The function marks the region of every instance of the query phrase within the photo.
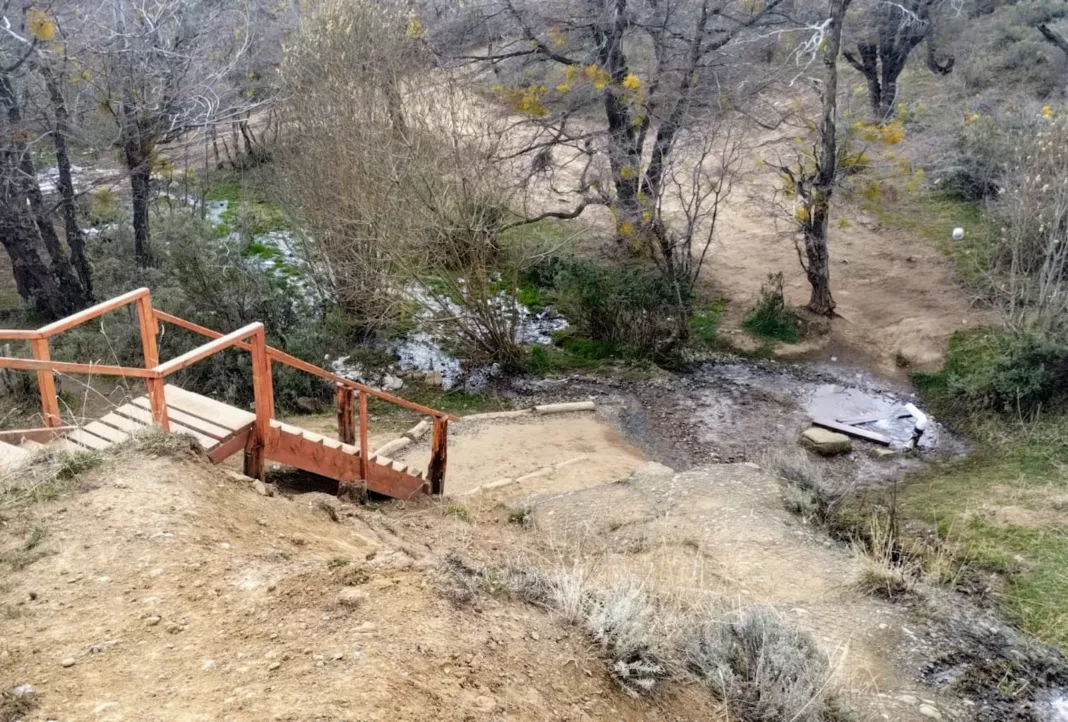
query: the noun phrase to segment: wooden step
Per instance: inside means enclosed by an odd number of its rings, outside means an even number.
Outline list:
[[[231,432],[237,431],[255,422],[255,414],[237,408],[204,396],[187,391],[179,387],[167,384],[165,388],[165,397],[168,409],[173,408],[225,428]]]
[[[126,417],[147,427],[152,426],[153,422],[151,412],[131,403],[115,409],[115,413]],[[205,450],[210,450],[218,444],[218,440],[203,434],[196,430],[172,420],[170,424],[171,432],[189,435],[196,439]]]
[[[114,444],[123,442],[129,440],[130,434],[126,433],[99,421],[93,421],[82,427],[82,429]]]
[[[168,417],[170,421],[179,423],[186,427],[206,436],[216,439],[223,439],[234,433],[229,429],[189,414],[177,408],[172,408],[168,403]],[[151,401],[146,397],[139,397],[131,402],[151,413]]]
[[[66,437],[68,440],[86,449],[100,451],[107,449],[112,445],[112,442],[99,437],[80,429],[76,429],[68,433]]]

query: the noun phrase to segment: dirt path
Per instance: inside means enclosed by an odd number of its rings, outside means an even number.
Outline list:
[[[584,413],[565,419],[536,419],[481,425],[455,438],[455,456],[465,461],[450,469],[453,503],[467,505],[474,517],[475,530],[465,537],[466,548],[491,540],[497,560],[582,559],[584,565],[597,569],[606,584],[630,574],[665,595],[710,597],[722,610],[763,605],[810,632],[838,668],[838,679],[863,720],[927,720],[932,707],[945,719],[965,719],[965,707],[918,681],[931,651],[906,608],[869,597],[852,587],[861,569],[850,549],[829,541],[822,532],[810,529],[784,510],[779,483],[754,464],[727,464],[699,467],[682,474],[648,472],[639,454],[604,422]],[[545,463],[557,462],[581,449],[594,464],[579,464],[471,496],[462,492],[511,472],[494,461],[501,449],[540,450]],[[497,527],[500,506],[533,508],[534,530],[517,533]]]

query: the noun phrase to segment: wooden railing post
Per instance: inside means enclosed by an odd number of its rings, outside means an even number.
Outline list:
[[[360,457],[360,471],[362,479],[366,482],[368,478],[369,459],[368,424],[368,397],[366,391],[361,389],[358,393],[359,425]]]
[[[432,454],[428,471],[428,477],[431,488],[431,494],[440,495],[444,493],[444,481],[447,457],[447,444],[448,422],[446,418],[435,417],[433,421],[432,440]]]
[[[336,385],[338,437],[342,443],[352,445],[356,444],[356,436],[354,406],[354,396],[352,390],[341,384]]]
[[[45,425],[49,427],[57,427],[62,424],[60,415],[54,375],[51,369],[42,369],[37,371],[37,376],[43,416]],[[31,343],[33,356],[35,360],[50,361],[50,351],[48,337],[32,339]]]
[[[137,310],[145,364],[145,368],[155,368],[159,363],[157,341],[158,326],[151,303],[151,296],[147,293],[136,300]]]
[[[250,338],[252,357],[253,387],[256,417],[246,447],[244,469],[244,475],[263,480],[265,473],[266,452],[273,410],[273,387],[266,349],[265,334],[262,326],[257,333]]]
[[[166,405],[164,385],[165,387],[165,381],[163,376],[146,379],[153,422],[156,426],[166,432],[170,432],[169,423],[169,418]]]

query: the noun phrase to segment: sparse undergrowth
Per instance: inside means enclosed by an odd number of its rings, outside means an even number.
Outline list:
[[[853,489],[853,485],[836,483],[826,479],[820,467],[803,449],[779,451],[769,454],[763,465],[774,473],[784,482],[783,497],[786,508],[809,522],[825,526],[834,525],[841,507]]]
[[[453,554],[445,559],[444,570],[454,602],[463,604],[480,593],[510,597],[545,608],[581,630],[600,650],[620,686],[633,697],[652,693],[667,681],[699,680],[726,705],[734,718],[751,722],[837,722],[851,718],[835,694],[831,664],[809,636],[784,622],[770,610],[758,608],[722,614],[709,606],[686,605],[677,599],[658,596],[633,576],[607,585],[595,582],[592,569],[581,564],[556,566],[548,570],[510,566],[474,566]]]
[[[801,334],[800,323],[797,314],[786,306],[783,288],[783,274],[779,273],[769,274],[767,282],[762,286],[756,307],[744,321],[742,327],[754,335],[767,341],[790,343],[795,343],[800,340]]]

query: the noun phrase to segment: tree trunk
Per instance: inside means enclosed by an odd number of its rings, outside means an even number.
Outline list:
[[[132,197],[132,221],[134,233],[134,246],[135,256],[138,262],[143,268],[152,264],[152,256],[150,244],[149,223],[150,173],[147,162],[143,162],[130,169],[130,178]]]
[[[2,200],[8,205],[3,224],[14,237],[3,242],[10,255],[16,276],[22,275],[22,281],[16,283],[24,300],[32,301],[39,312],[52,316],[64,315],[83,306],[84,296],[81,285],[75,277],[51,221],[43,200],[30,150],[21,138],[23,133],[21,113],[14,87],[9,76],[0,74],[0,104],[7,107],[6,126],[7,143],[3,149],[2,183],[3,187]],[[43,242],[52,260],[50,271],[40,272],[43,265],[37,250],[38,239]],[[47,300],[41,299],[41,294],[47,294]]]
[[[811,293],[808,308],[814,313],[827,316],[833,315],[836,305],[830,290],[829,253],[827,238],[829,215],[829,195],[817,200],[812,204],[809,223],[805,226],[804,237],[807,263],[806,274],[811,287]]]
[[[58,318],[66,311],[60,307],[60,295],[54,277],[41,258],[36,247],[37,233],[32,221],[24,214],[18,213],[19,200],[13,201],[6,191],[0,194],[0,240],[11,261],[14,280],[20,297],[32,306],[37,313],[48,320]],[[20,204],[25,207],[24,199]]]
[[[55,125],[53,137],[57,160],[58,178],[58,190],[60,194],[67,244],[70,249],[73,263],[84,291],[84,298],[88,303],[94,300],[90,265],[85,254],[85,237],[78,223],[70,157],[67,142],[70,132],[68,112],[60,86],[51,70],[43,64],[41,69],[52,104],[55,117]]]
[[[805,225],[805,242],[807,261],[806,271],[812,290],[809,307],[813,313],[832,316],[836,305],[830,291],[829,254],[827,242],[828,216],[837,170],[836,124],[837,116],[837,62],[840,51],[843,21],[850,0],[832,0],[830,23],[826,31],[826,46],[823,57],[824,73],[822,92],[822,114],[819,133],[818,170],[813,187],[808,219]]]

